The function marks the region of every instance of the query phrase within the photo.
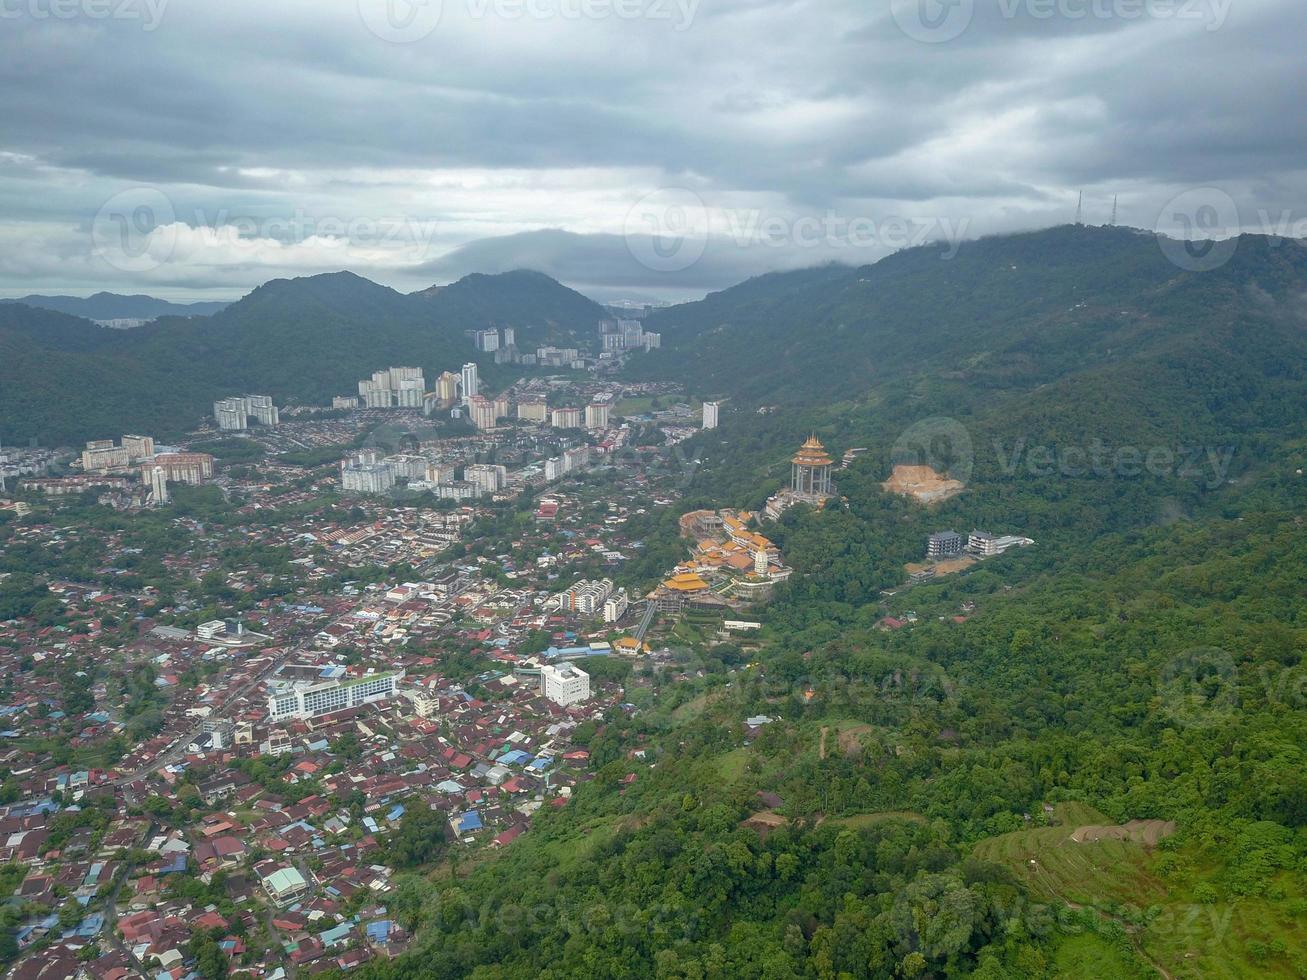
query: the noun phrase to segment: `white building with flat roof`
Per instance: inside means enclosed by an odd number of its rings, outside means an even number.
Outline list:
[[[275,722],[293,718],[304,720],[396,697],[399,680],[405,675],[401,672],[364,675],[357,678],[344,678],[337,676],[327,676],[319,682],[282,684],[274,687],[268,698],[269,720]]]
[[[569,662],[556,665],[548,664],[541,667],[541,693],[550,700],[562,706],[567,706],[587,700],[590,696],[590,676]]]

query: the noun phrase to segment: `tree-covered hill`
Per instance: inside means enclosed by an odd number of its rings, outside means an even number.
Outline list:
[[[516,328],[518,346],[529,350],[540,344],[565,342],[594,337],[597,321],[607,315],[600,305],[542,273],[524,269],[495,275],[471,274],[447,286],[437,286],[411,295],[429,303],[434,314],[443,319],[494,327]]]
[[[964,244],[955,255],[940,245],[911,249],[858,269],[837,267],[764,276],[696,302],[659,311],[650,317],[649,328],[663,333],[663,347],[641,360],[640,376],[681,376],[701,395],[737,398],[756,404],[811,405],[864,395],[872,386],[906,378],[947,378],[1003,390],[1029,389],[1098,365],[1176,352],[1216,324],[1237,325],[1243,318],[1267,315],[1299,316],[1297,294],[1307,276],[1307,252],[1254,236],[1243,237],[1232,261],[1216,272],[1183,272],[1169,261],[1154,237],[1131,229],[1065,226],[1034,233],[990,238]],[[1245,353],[1260,356],[1251,342]]]
[[[220,311],[230,304],[223,302],[173,303],[146,295],[125,295],[106,292],[100,292],[88,297],[34,294],[11,300],[0,298],[0,304],[16,303],[94,320],[133,319],[149,320],[163,316],[207,316]]]
[[[469,330],[515,325],[523,330],[520,346],[556,331],[591,331],[604,312],[598,305],[542,275],[526,272],[471,277],[438,290],[406,295],[353,274],[344,272],[266,283],[235,304],[207,318],[165,317],[132,331],[113,331],[79,319],[18,304],[0,304],[0,438],[13,443],[35,438],[51,445],[142,430],[169,437],[191,429],[215,397],[246,391],[269,393],[280,403],[291,400],[324,403],[334,394],[353,393],[357,380],[391,364],[422,366],[429,378],[480,357],[484,374],[494,375],[494,365],[473,350]]]
[[[591,747],[595,779],[504,850],[403,880],[388,909],[418,935],[407,956],[363,968],[366,980],[535,977],[1002,978],[1295,977],[1307,969],[1302,923],[1307,910],[1307,699],[1304,695],[1307,467],[1307,364],[1301,296],[1307,277],[1302,251],[1247,238],[1225,269],[1197,276],[1170,266],[1152,240],[1124,230],[1069,228],[977,243],[948,264],[921,250],[860,270],[824,269],[762,278],[654,318],[667,346],[634,368],[639,377],[686,376],[699,393],[730,396],[721,426],[684,444],[701,462],[677,509],[730,504],[754,508],[788,479],[790,454],[814,429],[834,451],[866,449],[836,476],[840,496],[820,512],[799,506],[765,528],[796,572],[764,610],[759,650],[676,633],[671,667],[638,662],[631,677],[640,712],[610,711]],[[904,562],[921,559],[927,533],[947,527],[1030,535],[1036,542],[954,576],[907,587]],[[926,507],[881,489],[893,465],[916,456],[967,481],[961,495]],[[1111,826],[1122,839],[1074,841],[1081,828]],[[1127,821],[1149,821],[1154,840],[1128,839]]]

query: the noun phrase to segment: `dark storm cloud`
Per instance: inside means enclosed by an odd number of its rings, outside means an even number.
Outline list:
[[[720,232],[721,216],[901,218],[984,234],[1069,219],[1080,188],[1101,212],[1119,194],[1123,220],[1149,227],[1170,197],[1193,186],[1215,183],[1238,201],[1245,224],[1260,210],[1302,209],[1307,128],[1297,103],[1307,71],[1299,50],[1307,19],[1302,0],[959,0],[945,8],[936,0],[637,0],[638,17],[576,18],[576,1],[445,0],[440,21],[421,39],[399,44],[377,35],[379,0],[200,3],[196,0],[82,0],[71,16],[51,14],[51,0],[0,0],[0,80],[6,95],[0,134],[0,289],[8,293],[105,288],[181,290],[205,286],[237,292],[270,277],[339,267],[339,254],[319,231],[326,216],[348,225],[405,215],[426,227],[420,242],[365,239],[347,255],[360,273],[407,288],[476,268],[530,265],[593,289],[688,294],[771,269],[850,258],[840,243],[758,245]],[[191,229],[239,226],[235,235],[179,235],[165,262],[145,271],[124,271],[92,253],[88,232],[104,202],[139,186],[160,190],[177,222]],[[633,261],[623,235],[631,205],[659,187],[689,187],[716,216],[704,256],[687,268],[652,270]],[[287,243],[257,222],[308,212],[303,247],[250,249],[248,242]],[[877,243],[852,257],[872,259],[893,246]]]

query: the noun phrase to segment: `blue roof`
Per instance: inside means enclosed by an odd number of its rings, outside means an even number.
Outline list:
[[[392,924],[390,920],[378,920],[367,925],[366,932],[368,938],[377,941],[386,941],[392,928]]]
[[[102,913],[96,912],[85,917],[76,929],[76,934],[82,938],[91,938],[99,933],[104,923],[104,917]]]
[[[578,655],[582,654],[589,655],[593,652],[589,646],[565,647],[562,648],[551,646],[543,653],[547,658],[554,659],[561,656]]]
[[[483,828],[480,816],[476,811],[469,811],[466,813],[455,817],[453,821],[458,833],[462,833]]]
[[[549,767],[553,763],[553,759],[545,756],[541,756],[530,763],[527,768],[535,770],[543,770]]]
[[[521,763],[522,764],[532,761],[533,757],[528,753],[517,749],[507,752],[499,758],[498,762],[512,765]]]
[[[401,818],[405,812],[405,809],[403,805],[396,804],[387,814],[387,819],[391,821],[397,820]]]
[[[325,945],[333,945],[345,939],[352,929],[352,923],[348,922],[343,922],[332,928],[319,933],[319,937]]]

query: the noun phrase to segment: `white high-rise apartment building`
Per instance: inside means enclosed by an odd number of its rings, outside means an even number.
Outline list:
[[[427,467],[426,476],[426,481],[434,485],[447,484],[454,481],[456,469],[454,463],[430,462]]]
[[[585,413],[585,423],[587,429],[603,429],[609,427],[610,405],[606,402],[588,404]]]
[[[547,402],[541,398],[526,398],[518,402],[517,409],[517,417],[523,420],[544,423],[548,416]]]
[[[468,411],[472,424],[478,429],[484,430],[494,428],[496,424],[495,404],[492,400],[480,395],[474,395],[467,402]]]
[[[507,478],[507,470],[505,466],[489,464],[473,464],[464,468],[464,479],[477,485],[483,493],[492,494],[504,488]]]
[[[629,608],[629,597],[627,591],[623,588],[618,590],[606,599],[603,606],[603,619],[605,623],[614,623],[620,620]]]
[[[582,414],[580,408],[568,407],[561,407],[553,410],[551,416],[551,423],[553,428],[580,428],[582,424]]]
[[[82,455],[82,466],[86,472],[126,467],[131,462],[128,448],[116,446],[112,440],[95,440],[87,443]]]
[[[247,429],[248,414],[245,409],[244,400],[239,398],[227,398],[215,402],[213,412],[215,420],[220,430],[225,431],[237,431]]]
[[[279,424],[279,412],[269,395],[245,395],[218,400],[214,404],[214,418],[220,430],[227,431],[238,431],[246,429],[251,418],[263,426],[275,426]]]
[[[167,486],[166,470],[160,466],[151,466],[142,472],[146,479],[145,482],[150,486],[153,503],[157,505],[165,504],[171,501]]]
[[[468,404],[471,398],[479,393],[479,381],[478,368],[475,362],[469,362],[462,366],[461,376],[462,388],[462,399],[464,404]]]
[[[395,472],[390,466],[383,464],[366,464],[364,465],[347,465],[343,467],[341,473],[342,489],[347,492],[378,494],[387,492],[395,486]]]
[[[706,430],[718,428],[719,418],[720,404],[716,402],[705,401],[703,404],[703,415],[702,428]]]
[[[154,456],[155,452],[154,438],[147,436],[124,434],[121,439],[121,445],[128,453],[129,461],[134,463]]]
[[[246,395],[244,399],[248,416],[253,418],[260,424],[268,426],[275,426],[279,424],[279,413],[271,397],[266,395]]]
[[[446,371],[437,378],[436,387],[436,394],[439,400],[447,406],[458,400],[458,391],[461,380],[461,376],[457,373]]]
[[[428,461],[426,457],[408,454],[397,454],[383,458],[382,463],[390,467],[396,476],[412,481],[420,481],[425,479],[427,473]]]

